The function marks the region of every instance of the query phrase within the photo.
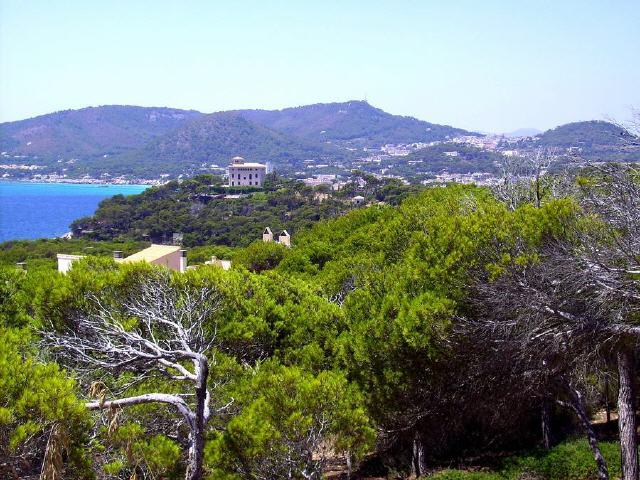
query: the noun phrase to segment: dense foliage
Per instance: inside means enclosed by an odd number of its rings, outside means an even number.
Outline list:
[[[314,143],[286,135],[249,121],[240,114],[229,112],[222,112],[203,116],[149,143],[142,148],[114,158],[101,160],[100,167],[106,171],[140,175],[147,175],[153,171],[172,175],[191,174],[207,169],[213,165],[225,167],[233,156],[239,155],[250,161],[272,164],[279,172],[293,173],[303,167],[303,161],[312,158],[321,162],[328,161],[335,162],[349,157],[350,153],[322,143]]]
[[[368,176],[367,186],[359,187],[354,183],[337,193],[322,187],[314,189],[303,184],[272,176],[265,185],[265,191],[257,191],[250,189],[236,189],[232,191],[221,187],[219,177],[201,175],[188,180],[171,182],[161,187],[156,187],[134,196],[115,196],[102,202],[94,216],[77,220],[72,226],[74,233],[88,238],[101,239],[171,241],[174,232],[182,233],[184,245],[189,246],[213,244],[231,246],[245,246],[261,237],[263,229],[270,226],[275,235],[285,229],[293,235],[320,220],[339,216],[354,208],[351,196],[364,194],[367,201],[385,201],[396,203],[413,189],[394,181],[380,181]],[[226,193],[243,194],[238,197],[227,197]]]
[[[593,120],[566,124],[549,130],[530,139],[519,142],[516,147],[521,150],[529,150],[533,151],[540,148],[553,149],[559,155],[567,154],[567,158],[563,158],[558,167],[578,159],[583,161],[598,162],[640,162],[640,147],[633,133],[622,127],[609,122]]]
[[[233,254],[234,267],[229,271],[206,265],[182,274],[147,265],[119,265],[108,258],[88,257],[63,276],[34,264],[26,272],[5,266],[0,287],[3,349],[0,358],[0,434],[8,441],[4,462],[22,476],[44,468],[66,478],[88,478],[91,471],[117,478],[321,478],[331,465],[369,477],[422,476],[445,465],[475,466],[485,471],[440,470],[435,479],[535,478],[583,480],[629,474],[637,446],[623,425],[633,421],[628,381],[636,380],[638,257],[640,218],[638,170],[599,166],[547,189],[539,200],[498,201],[489,189],[457,185],[430,188],[403,199],[398,205],[372,203],[297,231],[293,248],[258,242],[231,251],[219,246],[198,246],[194,256]],[[201,177],[133,197],[147,208],[178,215],[187,198],[210,193],[212,178]],[[603,434],[613,437],[613,422],[594,423],[594,412],[607,409],[618,386],[619,442],[599,442]],[[276,203],[306,193],[293,184],[255,195]],[[123,208],[115,217],[124,222],[141,208],[118,199],[101,207]],[[400,199],[396,186],[367,184],[371,201],[384,190]],[[588,441],[560,442],[584,431]],[[202,438],[202,456],[193,453]]]

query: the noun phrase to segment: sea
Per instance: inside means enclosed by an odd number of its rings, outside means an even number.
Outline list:
[[[78,218],[93,214],[101,200],[118,194],[129,195],[140,193],[150,186],[146,185],[116,185],[15,182],[0,181],[0,242],[21,239],[53,238],[61,236],[70,231],[69,225]]]

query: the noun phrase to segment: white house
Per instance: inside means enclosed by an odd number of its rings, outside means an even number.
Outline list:
[[[118,251],[114,251],[114,260],[119,263],[146,262],[157,265],[162,265],[172,270],[183,272],[187,270],[187,264],[186,251],[179,246],[155,245],[151,246],[128,257],[122,259],[122,252]],[[57,254],[58,266],[58,271],[64,273],[68,272],[71,267],[72,263],[82,258],[82,255]]]
[[[229,182],[229,186],[247,186],[262,187],[265,175],[266,175],[266,165],[255,163],[247,162],[241,157],[238,156],[233,158],[231,163],[228,168]]]
[[[62,254],[57,254],[58,271],[62,273],[66,273],[71,269],[72,263],[79,259],[84,258],[80,255]]]

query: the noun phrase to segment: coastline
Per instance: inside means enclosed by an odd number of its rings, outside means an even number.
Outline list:
[[[49,185],[47,184],[70,185],[92,185],[109,187],[110,186],[117,186],[124,187],[128,186],[147,187],[160,186],[167,182],[153,180],[137,179],[131,182],[124,181],[120,182],[111,182],[94,179],[18,179],[0,178],[0,184],[5,183],[15,183],[36,184]]]

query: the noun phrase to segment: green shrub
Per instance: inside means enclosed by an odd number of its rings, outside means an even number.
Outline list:
[[[430,477],[430,479],[439,480],[504,480],[506,477],[502,474],[498,472],[475,472],[459,470],[448,470],[450,469],[438,472]]]
[[[535,474],[546,480],[594,480],[598,478],[595,460],[586,440],[576,439],[558,445],[547,452],[539,451],[527,456],[515,457],[504,465],[509,469],[517,469],[523,472]],[[607,463],[610,475],[613,478],[620,473],[619,447],[615,442],[601,442],[600,446]]]
[[[436,473],[429,478],[437,480],[519,480],[525,478],[531,480],[597,480],[597,469],[593,455],[586,440],[580,439],[574,439],[560,444],[548,451],[538,450],[527,454],[511,457],[504,461],[500,468],[494,471],[486,471],[444,470]],[[615,478],[621,474],[619,448],[617,442],[601,442],[600,447],[607,462],[610,477]]]

